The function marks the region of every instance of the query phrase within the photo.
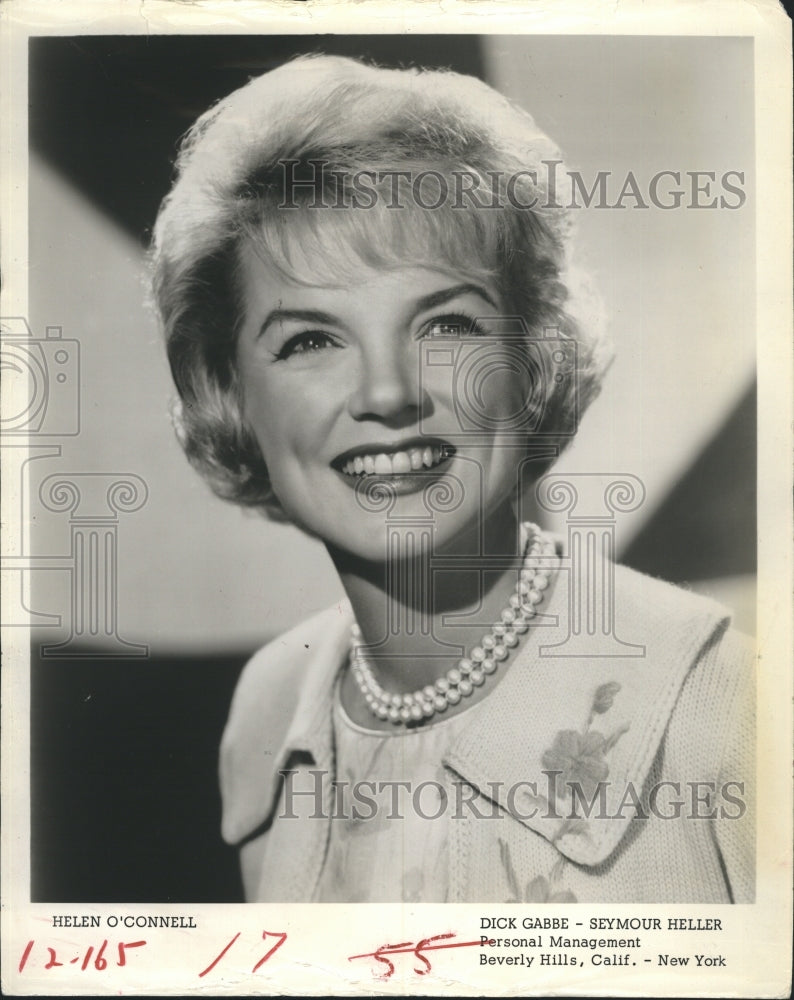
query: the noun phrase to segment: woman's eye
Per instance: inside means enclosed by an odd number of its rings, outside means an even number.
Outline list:
[[[294,355],[306,355],[316,353],[329,347],[334,346],[334,342],[329,335],[321,331],[304,331],[289,338],[280,349],[276,356],[278,360],[283,360]]]
[[[487,332],[473,317],[463,314],[451,314],[432,319],[425,326],[423,330],[424,335],[432,337],[474,337],[483,335]]]

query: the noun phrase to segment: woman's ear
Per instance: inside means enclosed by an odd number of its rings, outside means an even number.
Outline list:
[[[185,450],[188,435],[184,423],[184,410],[183,403],[180,397],[176,396],[171,401],[169,407],[169,413],[172,425],[178,441],[181,447]]]

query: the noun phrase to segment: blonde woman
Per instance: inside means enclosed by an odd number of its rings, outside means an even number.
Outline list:
[[[522,518],[522,501],[569,439],[597,390],[610,355],[571,269],[569,220],[549,184],[563,172],[561,155],[528,115],[478,80],[447,72],[381,69],[343,58],[307,56],[252,81],[202,116],[188,136],[155,232],[156,293],[179,397],[175,424],[187,456],[220,496],[298,525],[325,544],[349,599],[276,639],[252,659],[239,682],[221,750],[224,838],[239,846],[247,899],[281,901],[729,902],[753,899],[751,657],[720,607],[666,584],[614,567],[614,613],[620,635],[643,655],[625,658],[598,644],[573,659],[543,655],[569,632],[571,576],[561,543]],[[249,566],[253,581],[269,567]]]

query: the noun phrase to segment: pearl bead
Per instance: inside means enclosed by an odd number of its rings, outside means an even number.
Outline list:
[[[518,645],[518,637],[514,631],[510,631],[504,633],[502,640],[503,643],[506,647],[513,648]]]
[[[448,680],[444,677],[437,679],[435,684],[436,690],[442,695],[446,693],[449,689],[450,685]]]
[[[548,588],[548,578],[544,575],[538,574],[535,578],[534,582],[534,586],[537,591],[542,591]]]
[[[459,669],[453,668],[448,671],[447,675],[447,679],[451,685],[456,685],[461,681],[462,675]]]
[[[470,678],[471,682],[474,686],[480,686],[484,683],[485,677],[484,671],[480,669],[476,669],[472,671]]]
[[[407,693],[402,696],[403,698],[403,702],[405,706],[409,707],[413,704],[414,700],[414,693]]]
[[[400,713],[398,708],[393,706],[388,709],[388,716],[390,722],[397,723],[400,719]]]
[[[516,594],[512,594],[509,599],[509,603],[511,607],[515,609],[519,608],[520,604],[521,604],[521,600],[520,596]]]
[[[482,661],[486,655],[484,650],[481,646],[477,646],[472,649],[470,654],[470,658],[473,663],[477,663]]]
[[[499,637],[504,636],[507,630],[507,626],[501,622],[494,625],[492,629],[493,636]]]
[[[471,660],[466,658],[462,658],[458,664],[458,668],[461,674],[466,675],[470,673],[473,667],[473,664]]]
[[[436,711],[441,712],[445,711],[447,707],[448,703],[446,698],[438,694],[434,699],[433,703]]]
[[[447,700],[450,705],[456,705],[460,702],[461,698],[461,690],[456,688],[452,688],[446,695]],[[463,686],[461,683],[461,688]]]
[[[423,716],[423,712],[422,708],[419,704],[415,703],[410,707],[410,716],[413,721],[420,721]]]
[[[392,706],[398,709],[402,706],[403,700],[401,694],[391,694],[391,702]]]
[[[471,681],[467,679],[464,679],[459,686],[458,690],[462,696],[468,696],[472,693],[473,689],[473,685]]]
[[[401,721],[406,722],[410,721],[411,717],[411,710],[408,706],[401,708],[399,713]]]
[[[498,661],[502,661],[506,659],[508,655],[507,649],[502,645],[497,645],[493,651],[493,656],[494,660]]]
[[[486,675],[491,675],[495,672],[497,668],[497,664],[495,660],[489,658],[482,662],[482,669]]]
[[[425,701],[422,705],[422,713],[425,718],[431,718],[435,713],[435,707],[433,701]]]
[[[496,640],[493,635],[487,635],[483,637],[481,645],[485,650],[489,650],[493,649],[494,645],[496,644]]]
[[[511,609],[505,609],[501,614],[501,618],[504,623],[508,624],[512,624],[515,622],[516,618],[515,612]]]
[[[384,704],[380,704],[375,708],[375,712],[380,719],[385,720],[389,717],[389,710]]]
[[[422,690],[423,695],[428,699],[432,701],[435,696],[436,691],[434,685],[426,685]]]

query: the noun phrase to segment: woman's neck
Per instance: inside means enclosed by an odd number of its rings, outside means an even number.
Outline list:
[[[517,521],[511,504],[507,502],[488,522],[455,539],[455,546],[436,552],[426,539],[400,535],[400,528],[394,525],[395,545],[411,555],[376,563],[360,559],[333,548],[330,553],[352,605],[375,675],[385,689],[403,693],[433,683],[480,641],[484,633],[497,621],[515,588],[520,562]]]

